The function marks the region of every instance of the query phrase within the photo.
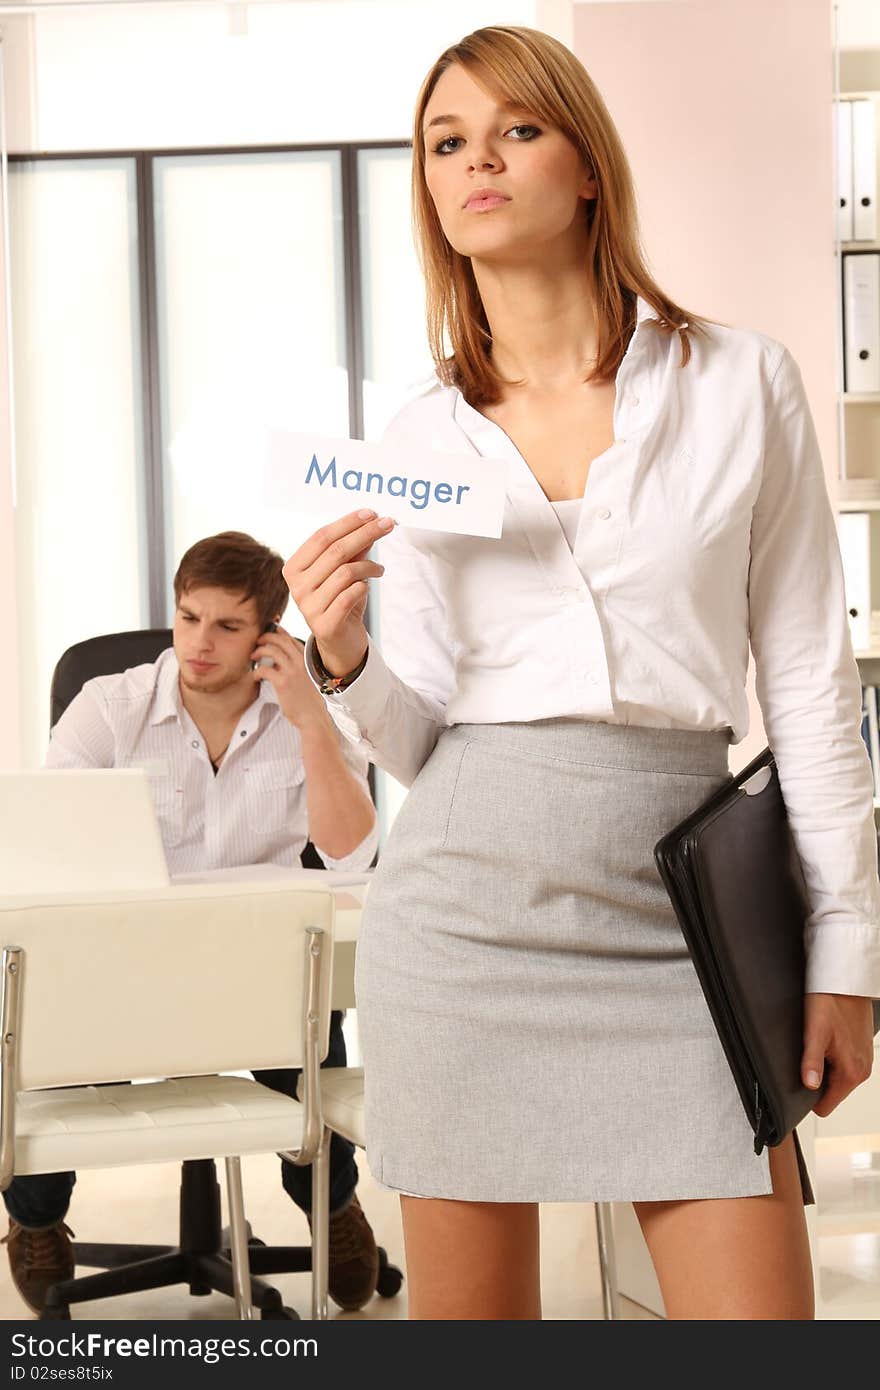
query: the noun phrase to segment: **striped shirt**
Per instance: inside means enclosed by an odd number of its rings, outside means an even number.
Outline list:
[[[171,876],[214,869],[268,863],[296,867],[309,836],[303,760],[298,730],[284,717],[270,682],[261,682],[258,696],[240,717],[215,777],[204,738],[180,700],[177,657],[170,648],[154,663],[88,681],[53,728],[46,763],[49,768],[143,767],[149,775]],[[369,867],[379,839],[376,822],[368,835],[349,855],[335,860],[316,847],[327,869],[360,870]],[[366,757],[339,736],[346,763],[369,795]]]

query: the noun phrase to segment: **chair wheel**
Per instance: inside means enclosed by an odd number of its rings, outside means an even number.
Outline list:
[[[46,1320],[50,1321],[61,1320],[71,1320],[70,1308],[68,1304],[51,1304],[47,1303],[39,1315],[38,1320]]]
[[[388,1261],[387,1253],[384,1248],[379,1247],[379,1268],[376,1287],[376,1291],[382,1298],[392,1298],[400,1291],[403,1281],[402,1271]]]
[[[264,1309],[261,1313],[261,1320],[301,1320],[299,1314],[294,1310],[286,1306]]]

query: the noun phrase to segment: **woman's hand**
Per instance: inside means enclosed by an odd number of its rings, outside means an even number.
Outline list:
[[[344,676],[357,667],[367,651],[368,638],[363,619],[367,601],[368,579],[384,574],[383,566],[367,559],[367,553],[374,542],[391,531],[394,524],[391,518],[378,518],[374,511],[360,510],[317,530],[284,565],[283,573],[292,597],[315,637],[322,664],[331,675]]]
[[[873,1052],[873,1020],[871,999],[865,997],[835,994],[808,993],[805,997],[804,1042],[801,1070],[803,1084],[813,1090],[819,1090],[827,1073],[826,1090],[813,1109],[818,1116],[827,1117],[853,1089],[868,1078],[872,1070]]]

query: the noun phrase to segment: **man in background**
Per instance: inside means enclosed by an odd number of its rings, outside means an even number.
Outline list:
[[[225,532],[198,542],[184,554],[174,579],[175,614],[172,646],[156,662],[88,681],[52,730],[46,765],[51,768],[145,767],[150,775],[170,875],[263,864],[297,867],[309,839],[327,868],[360,871],[371,865],[378,841],[376,816],[369,792],[366,760],[341,739],[304,667],[302,645],[277,625],[290,597],[281,573],[283,558],[243,533]],[[51,1284],[74,1276],[74,1256],[66,1217],[75,1180],[74,1172],[14,1178],[4,1197],[10,1220],[6,1242],[13,1281],[28,1307],[39,1314]],[[356,1196],[357,1173],[353,1146],[334,1133],[331,1144],[329,1294],[346,1311],[362,1307],[375,1291],[378,1268],[377,1244]],[[281,1162],[282,1184],[295,1203],[310,1216],[311,1169]],[[298,1070],[255,1072],[257,1081],[295,1097]],[[341,1013],[332,1014],[328,1066],[346,1065]]]

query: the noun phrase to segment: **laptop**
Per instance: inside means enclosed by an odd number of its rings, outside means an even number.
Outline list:
[[[142,768],[125,769],[0,771],[0,896],[30,894],[153,889],[169,885],[169,875],[147,772]]]

